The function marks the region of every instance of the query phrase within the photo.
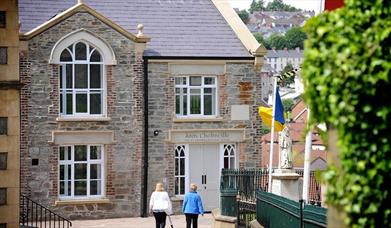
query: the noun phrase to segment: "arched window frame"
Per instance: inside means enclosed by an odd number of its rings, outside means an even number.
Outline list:
[[[80,29],[69,34],[60,39],[54,46],[51,53],[49,61],[50,64],[57,64],[60,66],[59,77],[60,79],[60,74],[64,74],[63,68],[66,63],[71,64],[70,62],[65,62],[60,60],[62,52],[65,50],[71,51],[73,53],[74,50],[69,50],[69,47],[74,47],[75,44],[80,43],[84,43],[87,47],[88,53],[91,54],[94,52],[89,49],[90,46],[95,48],[94,50],[98,51],[101,57],[101,62],[93,62],[92,64],[101,64],[100,72],[101,84],[101,89],[103,90],[101,94],[101,114],[91,114],[89,104],[90,103],[86,104],[88,108],[88,111],[83,113],[77,113],[75,107],[75,95],[73,95],[72,100],[72,113],[64,112],[64,106],[61,107],[61,100],[60,105],[59,116],[62,118],[98,118],[107,117],[107,104],[106,65],[114,65],[117,63],[114,52],[108,43],[92,33],[84,29]],[[72,64],[90,64],[92,63],[88,60],[76,60],[73,55],[73,59]],[[59,81],[60,101],[62,88],[61,87],[61,82]],[[72,74],[74,74],[74,66],[72,69]],[[88,67],[87,71],[90,72],[90,67]],[[72,91],[73,94],[77,91]],[[89,95],[87,99],[90,99]],[[75,77],[74,75],[71,77]],[[89,72],[88,75],[89,78]]]
[[[92,117],[102,117],[106,115],[106,86],[105,67],[103,63],[102,56],[97,48],[85,41],[79,41],[64,49],[62,53],[67,53],[70,55],[70,59],[64,60],[60,60],[60,116],[65,117],[83,117],[87,116]],[[80,53],[86,58],[78,59],[77,54],[78,46],[82,48]],[[97,52],[99,56],[99,61],[93,61],[91,57]]]
[[[233,169],[237,167],[237,149],[236,144],[231,143],[229,144],[223,144],[221,145],[222,153],[222,159],[223,157],[222,164],[222,168],[229,169]]]

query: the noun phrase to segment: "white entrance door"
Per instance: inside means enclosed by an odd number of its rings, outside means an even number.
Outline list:
[[[219,202],[220,198],[219,191],[220,160],[219,155],[219,144],[193,144],[189,146],[189,183],[195,183],[198,187],[198,192],[202,199],[205,212],[206,211],[210,211],[215,208],[219,208]]]

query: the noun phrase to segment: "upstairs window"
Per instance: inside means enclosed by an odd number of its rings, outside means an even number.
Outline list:
[[[180,117],[189,116],[217,116],[217,82],[216,77],[210,76],[183,76],[181,77],[176,77],[175,80],[176,104],[176,115]]]
[[[93,46],[87,43],[79,42],[71,45],[61,52],[60,59],[60,110],[61,116],[102,116],[104,108],[104,84],[103,75],[104,69],[103,60],[98,50]]]

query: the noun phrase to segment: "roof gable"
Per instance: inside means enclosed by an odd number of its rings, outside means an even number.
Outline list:
[[[60,13],[59,13],[44,23],[23,34],[19,35],[21,40],[28,40],[37,35],[66,19],[79,12],[86,12],[90,14],[120,33],[126,37],[136,42],[144,43],[149,41],[151,39],[143,35],[137,36],[126,30],[113,22],[95,10],[88,6],[83,3],[79,3],[75,5]]]
[[[184,1],[182,0],[158,1],[154,0],[117,0],[113,1],[105,0],[84,0],[86,6],[94,10],[128,32],[133,34],[137,33],[136,26],[142,23],[145,27],[145,33],[153,39],[148,44],[144,55],[150,56],[183,57],[253,57],[253,56],[238,37],[211,0]],[[76,0],[19,0],[20,19],[22,26],[22,32],[28,32],[46,22],[59,12],[70,8],[74,5]],[[218,1],[227,1],[225,0],[215,0]]]

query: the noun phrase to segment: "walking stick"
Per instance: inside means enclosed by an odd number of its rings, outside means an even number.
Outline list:
[[[173,228],[173,225],[170,215],[168,215],[169,223],[170,223],[170,227]]]

